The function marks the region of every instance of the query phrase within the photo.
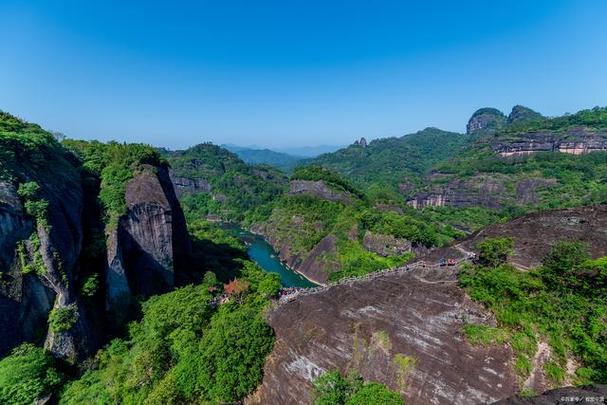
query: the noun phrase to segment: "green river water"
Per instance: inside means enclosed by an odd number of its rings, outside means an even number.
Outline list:
[[[265,271],[276,273],[280,276],[281,284],[285,287],[299,287],[308,288],[315,287],[316,285],[291,269],[286,265],[280,261],[277,253],[269,243],[261,236],[252,233],[232,224],[222,224],[223,228],[228,230],[233,234],[243,241],[246,245],[249,258]]]

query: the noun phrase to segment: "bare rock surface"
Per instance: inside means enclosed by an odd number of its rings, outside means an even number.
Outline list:
[[[329,187],[324,181],[294,180],[290,182],[289,194],[292,195],[308,194],[315,197],[326,200],[336,202],[340,202],[344,204],[350,204],[353,198],[350,194],[344,191],[339,191]]]
[[[368,250],[381,256],[400,255],[411,251],[412,245],[410,241],[402,238],[397,238],[391,235],[386,235],[370,232],[372,231],[366,231],[363,238],[363,246]]]
[[[554,244],[560,241],[579,241],[586,244],[591,254],[595,257],[604,256],[607,252],[607,206],[586,207],[540,212],[521,217],[504,224],[493,225],[480,231],[473,237],[461,244],[471,250],[476,250],[475,244],[482,239],[503,236],[512,236],[515,241],[515,251],[510,261],[521,268],[528,268],[540,265],[542,259]]]
[[[528,398],[523,398],[519,396],[510,397],[496,402],[495,405],[568,405],[572,403],[590,405],[601,404],[607,402],[607,385],[593,385],[586,387],[565,387],[547,391],[540,395]]]
[[[464,322],[491,322],[491,317],[456,287],[454,275],[425,278],[413,273],[405,274],[394,273],[370,280],[331,287],[323,293],[303,297],[286,304],[270,315],[269,322],[276,332],[277,340],[274,350],[266,366],[263,384],[251,403],[311,403],[311,382],[325,370],[338,369],[342,371],[357,370],[366,379],[382,382],[403,395],[408,404],[436,403],[463,404],[494,401],[514,392],[515,378],[509,366],[511,356],[510,349],[504,346],[480,348],[470,346],[460,332]]]
[[[106,281],[108,288],[108,301],[110,305],[126,294],[138,294],[149,295],[165,291],[175,285],[176,273],[182,266],[189,253],[189,242],[183,213],[177,199],[166,169],[144,165],[141,169],[127,185],[125,196],[128,212],[120,218],[118,226],[108,238],[108,271]]]
[[[334,369],[342,371],[357,370],[366,379],[380,382],[401,393],[407,404],[461,404],[488,403],[511,397],[521,388],[513,369],[513,355],[510,348],[504,345],[471,346],[462,334],[463,323],[481,323],[493,325],[495,321],[491,314],[469,299],[457,283],[458,266],[441,267],[436,264],[440,258],[454,258],[458,264],[476,252],[477,243],[486,237],[507,236],[514,238],[514,258],[518,264],[527,267],[537,265],[553,244],[564,239],[585,241],[594,257],[607,253],[607,206],[597,206],[547,212],[529,215],[507,223],[493,226],[452,247],[435,250],[402,268],[342,282],[287,298],[268,314],[268,321],[276,333],[276,345],[265,366],[262,386],[246,400],[248,404],[311,403],[312,381],[324,371]]]

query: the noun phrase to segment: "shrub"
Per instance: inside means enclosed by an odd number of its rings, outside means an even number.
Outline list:
[[[48,320],[49,325],[52,331],[56,333],[67,331],[73,327],[77,321],[78,314],[74,305],[72,305],[65,307],[55,308],[50,312]]]
[[[351,373],[345,378],[337,371],[328,371],[320,376],[314,381],[313,396],[315,405],[403,405],[404,403],[399,394],[388,389],[385,385],[374,382],[366,382],[356,373]]]
[[[506,262],[510,254],[512,253],[514,244],[512,239],[507,237],[500,238],[487,239],[477,245],[480,251],[479,256],[479,262],[483,265],[490,267],[496,267]]]
[[[14,349],[11,354],[0,361],[0,404],[31,404],[55,392],[60,386],[64,380],[64,376],[56,370],[53,358],[41,348],[26,343]]]

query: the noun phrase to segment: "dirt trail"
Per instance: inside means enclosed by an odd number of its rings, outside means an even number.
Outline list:
[[[537,392],[542,392],[546,388],[546,384],[544,372],[544,364],[550,360],[551,353],[551,349],[547,342],[543,341],[539,341],[537,345],[537,349],[532,361],[533,367],[529,376],[526,380],[523,385],[524,388],[530,388]]]

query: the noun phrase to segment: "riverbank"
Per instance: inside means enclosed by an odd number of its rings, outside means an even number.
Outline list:
[[[225,222],[220,224],[222,228],[226,229],[245,243],[249,258],[265,271],[276,273],[280,276],[281,284],[285,287],[311,288],[323,285],[309,279],[309,278],[293,269],[281,260],[278,254],[267,240],[260,234],[246,230],[235,224]]]

